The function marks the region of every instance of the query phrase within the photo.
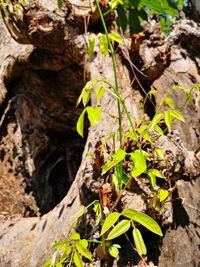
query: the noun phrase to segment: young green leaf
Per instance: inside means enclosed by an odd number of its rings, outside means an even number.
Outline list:
[[[88,114],[88,118],[90,122],[91,126],[94,126],[99,123],[101,119],[101,115],[102,109],[101,107],[94,107],[88,106],[86,109]]]
[[[155,152],[157,153],[158,157],[161,157],[159,158],[164,159],[164,152],[162,148],[155,148]]]
[[[141,224],[149,230],[158,235],[163,236],[162,231],[161,231],[160,227],[156,221],[149,216],[143,213],[136,211],[137,210],[127,208],[122,211],[122,215],[128,218]]]
[[[76,250],[73,257],[74,264],[75,262],[76,267],[83,267],[83,263],[81,258],[78,252]]]
[[[123,220],[121,221],[116,225],[114,227],[110,232],[107,238],[106,239],[106,240],[110,240],[114,239],[128,231],[130,227],[130,220]]]
[[[163,178],[164,178],[162,174],[159,170],[155,169],[150,169],[147,171],[147,175],[149,176],[153,190],[154,189],[155,191],[156,187],[156,177]]]
[[[157,125],[160,121],[161,120],[164,118],[164,114],[156,114],[153,118],[150,124],[150,127],[152,128],[156,127],[154,126]]]
[[[76,240],[76,241],[80,240],[80,234],[76,232],[75,232],[70,236],[70,240]]]
[[[99,40],[100,50],[103,56],[104,56],[105,58],[108,53],[108,43],[107,38],[105,34],[99,34],[98,37],[99,35]]]
[[[175,106],[173,100],[170,98],[166,97],[163,99],[163,103],[164,101],[170,108],[174,108]]]
[[[119,163],[125,158],[126,154],[126,152],[124,150],[120,149],[114,154],[113,153],[113,158],[114,160],[105,164],[103,167],[102,171],[102,175],[103,175],[109,170],[115,166]]]
[[[90,260],[92,259],[92,255],[90,251],[86,248],[84,242],[83,244],[83,240],[81,240],[76,243],[76,248],[79,253],[86,258]]]
[[[122,149],[120,149],[114,154],[113,155],[113,159],[119,162],[122,162],[120,161],[124,160],[125,157],[127,153]]]
[[[56,267],[63,267],[62,263],[61,262],[57,262],[55,266]]]
[[[86,107],[82,112],[78,119],[76,127],[77,131],[79,134],[79,135],[83,137],[84,131],[83,132],[84,126],[84,118],[86,110]]]
[[[137,251],[140,256],[145,255],[146,255],[147,251],[143,238],[140,231],[135,227],[134,226],[133,233],[133,237],[136,248]]]
[[[130,138],[136,141],[137,143],[138,139],[138,136],[135,132],[131,131],[127,131],[129,132],[125,132],[127,133],[125,134],[127,138]]]
[[[120,44],[123,44],[124,43],[122,37],[118,34],[113,32],[108,34],[109,38],[115,41]]]
[[[154,190],[156,189],[156,179],[155,175],[151,173],[147,173],[149,178],[150,178],[151,185]]]
[[[146,171],[146,162],[145,153],[147,152],[143,151],[142,151],[138,149],[138,150],[133,151],[135,152],[130,153],[131,159],[132,159],[134,163],[134,167],[131,173],[132,176],[135,177],[133,176],[138,176],[140,175]]]
[[[99,101],[105,93],[106,91],[106,90],[103,86],[101,86],[97,88],[96,91],[96,96]]]
[[[94,35],[90,37],[89,41],[88,54],[89,60],[91,60],[93,55],[94,51],[95,44],[96,36],[94,36]]]
[[[104,165],[102,169],[102,175],[104,175],[106,173],[120,162],[114,160],[114,161],[109,162]]]
[[[112,213],[108,215],[108,216],[105,220],[101,230],[100,236],[101,236],[105,233],[116,223],[119,218],[121,214],[117,212],[112,212]]]
[[[68,247],[70,246],[69,242],[70,244],[69,240],[68,242],[66,241],[64,242],[56,242],[52,247],[53,249],[57,249],[59,251],[63,251]]]
[[[185,122],[185,120],[183,116],[179,111],[175,110],[170,110],[170,112],[171,116],[172,116],[177,119],[183,122]]]
[[[162,129],[157,125],[156,126],[155,124],[154,129],[159,135],[163,136],[164,134]]]
[[[93,79],[89,81],[88,81],[82,90],[82,91],[76,103],[76,107],[77,106],[80,104],[81,100],[84,106],[85,107],[88,103],[90,99],[91,95],[91,92],[94,86],[100,82],[101,81],[97,79]]]
[[[169,195],[169,194],[168,190],[161,189],[159,192],[159,196],[158,194],[160,202],[165,201],[163,200],[167,200],[166,199]]]
[[[43,267],[51,267],[51,263],[52,261],[53,260],[49,259],[44,263]]]
[[[172,120],[171,116],[171,112],[172,111],[169,110],[165,111],[164,115],[165,117],[164,116],[165,123],[169,131],[171,130]]]
[[[121,248],[119,245],[116,244],[112,245],[109,249],[109,253],[112,257],[116,258],[118,256],[119,252],[118,248]]]

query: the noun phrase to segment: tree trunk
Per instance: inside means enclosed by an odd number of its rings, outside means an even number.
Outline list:
[[[34,267],[41,266],[52,253],[51,247],[53,243],[67,238],[74,220],[73,215],[90,200],[96,198],[95,181],[98,174],[95,169],[93,156],[97,142],[112,132],[117,132],[117,107],[116,100],[109,92],[98,104],[92,95],[91,105],[101,104],[103,115],[99,125],[88,128],[86,122],[85,139],[80,138],[76,131],[76,122],[81,111],[76,105],[76,101],[86,81],[93,78],[103,78],[114,84],[114,79],[111,56],[103,58],[96,43],[94,56],[89,63],[86,59],[88,39],[100,24],[96,10],[86,1],[69,1],[62,10],[57,10],[54,1],[43,1],[39,4],[27,7],[25,13],[15,17],[17,25],[8,22],[8,14],[3,14],[4,21],[11,35],[18,43],[12,39],[1,22],[0,34],[1,46],[0,52],[1,72],[0,95],[0,170],[1,182],[0,205],[1,209],[0,224],[0,265],[13,267],[24,266]],[[187,123],[176,123],[169,134],[160,138],[159,143],[167,154],[171,153],[170,167],[173,172],[172,179],[174,183],[179,180],[173,201],[162,216],[161,222],[164,233],[162,240],[149,233],[144,232],[147,244],[149,260],[158,266],[198,266],[200,257],[198,248],[200,235],[198,221],[199,217],[200,161],[200,98],[198,89],[192,92],[192,102],[188,101],[183,111]],[[119,80],[120,94],[125,101],[131,115],[136,120],[140,119],[144,112],[140,104],[146,93],[152,89],[158,91],[154,101],[157,106],[160,100],[173,85],[179,85],[188,89],[200,81],[199,55],[200,36],[199,25],[190,20],[182,20],[176,24],[174,29],[168,38],[164,39],[161,34],[155,38],[155,31],[149,31],[151,38],[144,38],[138,52],[119,46],[116,56]],[[137,190],[144,191],[140,182],[136,180],[136,189],[129,199],[124,195],[124,200],[128,206],[142,211],[147,210],[146,203]],[[117,266],[128,266],[126,260],[121,261],[122,256],[136,266],[139,261],[136,255],[124,255],[122,250]],[[177,89],[172,96],[175,103],[180,107],[184,101],[184,93]],[[151,119],[155,113],[155,107],[150,103],[145,112]],[[122,112],[124,133],[129,127],[125,114]],[[90,16],[89,27],[86,34],[86,26]],[[144,74],[140,73],[133,64],[139,67]]]

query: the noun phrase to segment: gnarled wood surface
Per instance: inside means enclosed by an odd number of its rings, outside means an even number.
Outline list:
[[[13,41],[1,23],[0,48],[1,73],[0,90],[0,168],[1,186],[0,201],[1,205],[0,230],[0,265],[13,267],[24,266],[32,267],[41,266],[52,253],[50,248],[51,244],[67,237],[67,231],[72,223],[74,214],[84,203],[84,183],[95,178],[92,155],[99,138],[117,130],[117,112],[116,101],[112,95],[108,94],[100,101],[104,114],[100,124],[86,131],[87,140],[80,139],[76,133],[75,124],[81,109],[74,106],[86,79],[102,77],[114,82],[111,57],[102,58],[97,45],[95,49],[95,55],[89,64],[85,59],[89,32],[85,35],[84,23],[90,15],[91,30],[98,18],[95,8],[82,1],[67,1],[67,6],[60,11],[57,10],[54,1],[42,1],[37,5],[27,8],[25,16],[18,17],[18,35],[23,46]],[[171,160],[173,179],[179,181],[176,197],[185,201],[174,201],[169,209],[169,218],[163,222],[165,235],[161,242],[147,233],[147,242],[149,259],[159,266],[198,266],[200,256],[198,248],[200,231],[198,221],[199,217],[200,135],[200,99],[198,91],[193,91],[193,103],[188,102],[184,110],[186,124],[177,123],[169,135],[158,140],[165,151],[170,150],[173,156]],[[185,20],[178,23],[166,41],[161,35],[159,42],[153,43],[154,38],[142,42],[138,56],[142,63],[142,69],[145,75],[141,75],[134,69],[137,76],[135,80],[126,54],[127,50],[122,47],[117,57],[117,63],[121,95],[125,100],[132,116],[137,120],[143,113],[139,106],[144,94],[137,80],[138,79],[146,91],[152,88],[157,91],[156,104],[174,84],[189,88],[195,83],[200,83],[199,64],[199,48],[200,43],[199,26],[193,22]],[[129,201],[130,207],[145,209],[145,201],[134,196]],[[174,101],[181,105],[184,100],[183,94],[177,90],[174,95]],[[129,127],[123,113],[123,125],[124,131]],[[139,258],[132,256],[132,265],[137,264]],[[154,112],[152,107],[145,112],[151,117]],[[125,266],[126,262],[120,259],[117,266]],[[92,105],[97,104],[92,97]],[[81,154],[84,148],[82,160]]]

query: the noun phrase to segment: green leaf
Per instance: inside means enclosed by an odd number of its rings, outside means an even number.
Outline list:
[[[159,192],[159,196],[158,194],[160,202],[164,201],[169,195],[169,194],[168,190],[161,189]]]
[[[82,90],[82,91],[76,103],[76,105],[77,107],[80,103],[82,99],[83,106],[84,104],[84,108],[88,103],[89,101],[91,96],[91,92],[93,88],[96,84],[100,82],[101,81],[97,79],[93,79],[89,81],[88,81]]]
[[[167,97],[163,99],[163,103],[164,101],[169,107],[174,108],[175,106],[173,100],[170,98]]]
[[[88,246],[88,241],[85,239],[81,239],[79,242],[83,247],[87,248]]]
[[[80,234],[76,232],[75,232],[70,236],[70,240],[75,240],[76,241],[80,240]]]
[[[116,258],[118,256],[119,252],[118,247],[114,245],[112,245],[109,249],[109,253],[112,257]]]
[[[171,114],[170,110],[166,110],[168,111],[165,111],[164,116],[165,116],[164,121],[165,119],[165,123],[169,131],[171,130],[172,121]]]
[[[75,251],[73,259],[76,266],[77,267],[83,267],[83,263],[81,258],[78,252],[76,251]]]
[[[76,126],[77,131],[79,134],[79,135],[83,137],[84,132],[83,134],[84,124],[84,118],[86,110],[86,107],[82,112],[78,119]]]
[[[108,43],[107,38],[105,34],[100,34],[98,35],[99,37],[99,42],[100,50],[103,56],[104,56],[105,58],[108,53]]]
[[[116,223],[120,216],[120,213],[116,212],[112,212],[114,213],[109,214],[107,218],[105,220],[101,230],[100,236],[102,236],[104,234]]]
[[[147,254],[147,250],[142,236],[140,230],[135,227],[134,226],[133,233],[133,237],[136,248],[137,251],[140,256],[145,255]]]
[[[113,158],[114,160],[105,164],[103,167],[102,171],[102,175],[103,175],[109,170],[115,166],[123,160],[124,160],[125,156],[126,156],[126,152],[124,150],[120,149],[114,154],[113,153]]]
[[[51,267],[51,261],[53,260],[49,259],[44,263],[43,267]]]
[[[109,5],[111,9],[115,9],[117,6],[121,4],[122,6],[123,4],[123,0],[111,0],[110,2],[109,0]]]
[[[119,163],[118,161],[112,161],[107,163],[103,166],[102,171],[102,175],[103,175],[108,171]]]
[[[141,8],[145,6],[149,8],[151,8],[154,13],[165,14],[169,15],[174,16],[178,15],[179,11],[178,10],[174,8],[170,5],[169,4],[167,0],[159,0],[155,1],[147,0],[140,0],[140,3],[139,8]]]
[[[154,190],[156,189],[156,178],[154,174],[148,173],[148,177],[150,178],[151,185]]]
[[[183,122],[185,122],[185,120],[183,116],[179,111],[175,110],[170,110],[170,112],[171,116],[172,116],[177,119]]]
[[[143,213],[137,211],[133,209],[128,209],[128,208],[123,210],[122,215],[128,218],[141,224],[149,230],[158,235],[163,236],[162,232],[160,228],[160,227],[156,221],[149,216]]]
[[[96,96],[99,101],[105,93],[106,91],[106,90],[103,86],[101,86],[97,88],[96,91]]]
[[[102,108],[100,107],[94,107],[88,106],[86,109],[88,114],[88,118],[90,122],[90,125],[93,126],[94,126],[100,122],[101,118],[101,114]]]
[[[57,5],[59,9],[61,9],[63,5],[63,0],[57,0]]]
[[[68,247],[70,246],[69,241],[68,242],[66,241],[64,242],[56,242],[52,247],[53,249],[57,249],[59,251],[63,251]]]
[[[137,143],[138,139],[138,136],[135,132],[131,131],[127,131],[129,132],[125,132],[127,133],[125,134],[127,138],[130,138],[136,141]]]
[[[159,158],[164,159],[164,152],[162,148],[155,148],[155,152],[157,153],[158,157],[161,157]]]
[[[107,238],[106,239],[106,240],[110,240],[114,239],[128,231],[130,227],[130,221],[128,220],[123,220],[121,221],[115,226],[114,227],[110,232]]]
[[[93,55],[94,51],[95,44],[96,36],[91,36],[89,40],[88,54],[89,60],[91,60]]]
[[[154,128],[156,124],[157,125],[160,121],[161,120],[164,118],[164,114],[158,114],[154,115],[154,116],[150,124],[151,128]]]
[[[133,176],[138,176],[145,172],[146,170],[146,161],[145,154],[146,152],[142,150],[139,150],[139,149],[129,154],[131,157],[134,163],[134,167],[131,173],[132,176],[135,177]]]
[[[122,37],[118,34],[114,32],[110,33],[108,35],[110,39],[115,41],[120,44],[123,44],[124,43]]]
[[[155,131],[162,136],[164,135],[163,130],[157,125],[155,125],[154,128]]]
[[[118,149],[118,151],[114,154],[113,155],[113,159],[119,162],[122,162],[120,161],[124,160],[125,157],[127,153],[122,149]]]
[[[62,263],[61,262],[57,262],[55,266],[56,267],[63,267]]]
[[[150,169],[147,171],[147,175],[149,176],[153,190],[154,189],[155,191],[156,187],[156,177],[163,178],[164,178],[162,174],[159,170],[155,169]]]
[[[90,260],[92,259],[92,255],[90,251],[86,248],[84,242],[83,244],[83,240],[80,240],[80,241],[76,243],[76,248],[81,255]]]

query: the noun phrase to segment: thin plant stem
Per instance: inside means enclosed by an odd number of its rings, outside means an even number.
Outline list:
[[[96,3],[97,7],[100,17],[105,33],[107,40],[111,55],[113,65],[114,77],[115,82],[115,86],[114,90],[117,97],[118,115],[119,132],[120,146],[122,149],[122,119],[120,103],[119,96],[119,89],[118,82],[117,71],[116,60],[114,50],[109,37],[107,27],[105,23],[105,21],[99,4],[98,0],[96,0]]]

